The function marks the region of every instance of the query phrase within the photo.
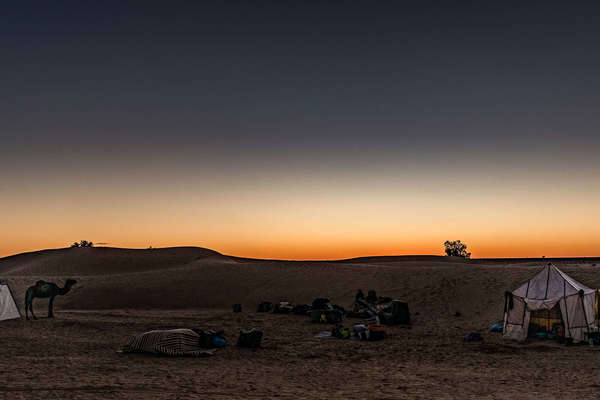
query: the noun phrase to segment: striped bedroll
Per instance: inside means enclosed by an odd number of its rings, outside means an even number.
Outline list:
[[[170,330],[155,330],[143,333],[132,338],[130,342],[123,347],[122,353],[146,353],[159,354],[171,356],[185,356],[200,357],[213,355],[215,350],[207,350],[200,347],[199,342],[199,335],[191,329],[174,329]]]

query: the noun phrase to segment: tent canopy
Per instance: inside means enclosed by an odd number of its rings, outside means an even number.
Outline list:
[[[548,264],[545,268],[518,288],[511,293],[516,296],[533,300],[554,300],[571,295],[578,294],[582,289],[584,294],[594,293],[594,290],[578,282],[560,270],[552,264]]]

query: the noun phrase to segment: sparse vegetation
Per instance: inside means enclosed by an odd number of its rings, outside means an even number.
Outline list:
[[[467,251],[467,245],[458,240],[455,241],[446,241],[444,244],[445,248],[445,252],[447,256],[451,256],[462,257],[466,259],[470,258],[471,253]]]
[[[93,247],[93,242],[85,240],[81,240],[80,242],[74,242],[71,246],[72,248],[77,247]]]

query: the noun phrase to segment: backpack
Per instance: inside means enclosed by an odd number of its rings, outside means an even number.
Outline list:
[[[298,315],[306,315],[307,313],[310,309],[311,308],[310,305],[304,304],[300,304],[302,305],[297,305],[292,309],[292,313]]]
[[[270,302],[265,301],[265,302],[260,303],[258,308],[257,312],[269,312],[272,310],[273,306],[274,305]]]
[[[240,334],[237,342],[237,346],[241,347],[254,348],[260,348],[261,344],[263,333],[264,332],[252,329],[250,330],[240,330]]]
[[[325,298],[315,298],[312,304],[312,308],[313,310],[317,310],[328,309],[329,301],[330,303],[329,299]]]

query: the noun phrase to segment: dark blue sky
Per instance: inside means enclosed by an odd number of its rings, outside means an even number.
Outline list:
[[[448,148],[533,145],[546,134],[554,141],[597,145],[600,54],[599,6],[554,2],[471,2],[258,2],[115,2],[61,1],[4,6],[0,16],[3,141],[18,148],[36,141],[50,146],[87,140],[128,146],[172,144],[176,140],[186,145],[250,150],[295,148],[302,152],[321,145],[331,150],[372,147],[395,151],[407,145]]]

